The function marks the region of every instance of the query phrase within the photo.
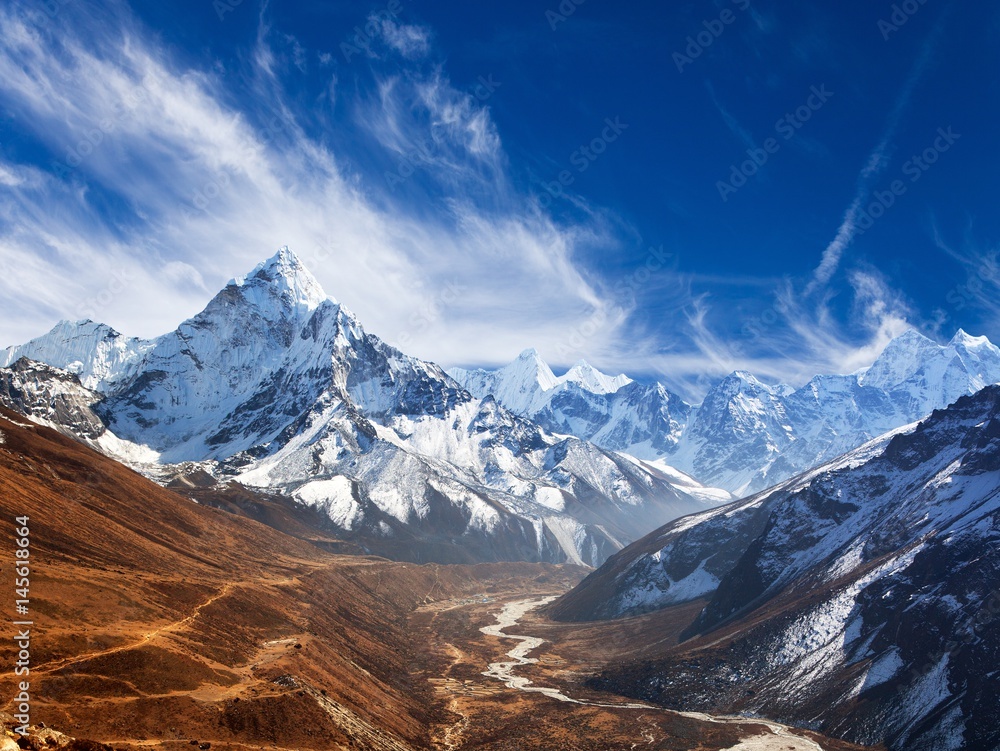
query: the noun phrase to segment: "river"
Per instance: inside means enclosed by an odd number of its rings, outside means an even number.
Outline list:
[[[561,702],[612,709],[645,710],[668,712],[689,718],[712,723],[765,726],[773,735],[751,735],[726,751],[824,751],[823,747],[810,739],[797,734],[789,727],[770,721],[756,718],[710,715],[698,712],[679,712],[641,703],[625,703],[617,704],[596,702],[573,698],[556,689],[534,685],[532,680],[514,673],[517,668],[538,663],[538,659],[527,656],[547,642],[544,638],[508,633],[507,629],[516,627],[527,613],[557,599],[557,595],[545,598],[521,600],[507,603],[497,616],[496,623],[480,628],[481,633],[499,638],[517,641],[517,645],[506,654],[509,660],[491,663],[483,675],[501,682],[509,688],[525,692],[541,694]]]

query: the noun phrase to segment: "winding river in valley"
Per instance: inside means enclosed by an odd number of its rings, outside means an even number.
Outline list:
[[[763,726],[772,732],[770,736],[752,735],[725,751],[824,751],[823,747],[810,739],[794,733],[791,728],[774,722],[756,718],[717,716],[696,712],[679,712],[641,703],[603,703],[573,698],[556,689],[534,685],[530,679],[515,674],[515,669],[536,663],[540,660],[527,656],[547,642],[543,638],[508,633],[507,629],[516,627],[527,613],[555,600],[557,595],[540,599],[527,599],[507,603],[497,616],[496,623],[479,629],[483,634],[503,639],[515,640],[519,643],[506,654],[509,660],[491,663],[483,675],[501,682],[509,688],[529,693],[538,693],[561,702],[612,709],[648,710],[669,712],[693,719],[714,723]]]

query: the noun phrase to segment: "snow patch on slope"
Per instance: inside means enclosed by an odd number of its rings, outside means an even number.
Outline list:
[[[327,480],[315,480],[307,483],[294,491],[293,496],[306,505],[317,508],[325,512],[334,523],[345,530],[351,531],[363,515],[362,509],[354,497],[353,484],[347,477],[338,476]]]

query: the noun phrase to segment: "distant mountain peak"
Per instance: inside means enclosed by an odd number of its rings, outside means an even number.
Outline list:
[[[109,325],[86,319],[74,322],[65,319],[57,323],[51,331],[22,345],[9,347],[0,352],[0,367],[7,367],[22,357],[54,366],[72,373],[78,377],[84,386],[90,389],[104,388],[110,382],[129,373],[131,367],[153,343],[124,336]]]
[[[716,391],[730,396],[739,393],[747,393],[753,395],[758,395],[762,393],[774,394],[776,390],[761,381],[752,374],[744,370],[735,370],[721,381]],[[711,392],[706,400],[711,397]]]
[[[581,359],[574,364],[559,380],[566,382],[572,382],[576,383],[586,390],[598,394],[613,393],[632,382],[632,379],[624,374],[620,374],[616,376],[610,376],[596,369],[585,360]]]
[[[893,338],[890,342],[899,344],[904,343],[911,343],[915,342],[926,343],[928,342],[933,344],[933,340],[923,334],[914,328],[908,328],[907,330]]]
[[[440,560],[542,560],[597,564],[631,540],[669,519],[718,504],[720,496],[663,469],[629,460],[563,433],[554,434],[506,409],[498,395],[478,401],[431,363],[407,356],[366,332],[359,322],[328,296],[292,252],[285,248],[215,294],[202,311],[152,342],[128,340],[95,323],[67,324],[41,340],[4,351],[4,360],[31,357],[85,376],[95,389],[84,389],[71,374],[26,367],[0,370],[0,401],[57,423],[74,435],[101,439],[100,447],[162,479],[187,472],[187,462],[196,462],[221,483],[232,481],[312,507],[345,533],[360,534],[380,551]],[[530,350],[509,366],[511,397],[529,400],[558,381],[536,352]]]
[[[949,343],[949,345],[955,347],[962,346],[968,348],[995,347],[986,336],[972,336],[960,328]]]
[[[517,392],[525,393],[539,389],[544,391],[552,388],[556,385],[557,380],[553,372],[540,356],[536,349],[528,348],[521,352],[516,359],[502,368],[498,372],[507,387]]]
[[[586,391],[601,395],[615,392],[627,384],[632,383],[632,379],[623,374],[611,376],[600,371],[583,359],[578,360],[563,376],[556,376],[550,367],[543,359],[537,350],[532,347],[524,350],[510,363],[492,372],[501,376],[500,380],[509,388],[513,386],[520,390],[537,387],[546,392],[567,383],[575,383]]]
[[[763,385],[755,376],[748,371],[744,370],[736,370],[730,374],[729,378],[747,383],[756,385],[758,384]]]
[[[863,386],[871,386],[891,390],[916,379],[926,381],[936,371],[944,371],[955,356],[958,349],[976,350],[976,357],[986,358],[983,362],[968,363],[972,370],[969,375],[983,378],[983,385],[993,381],[988,372],[1000,366],[1000,350],[990,343],[986,337],[973,337],[960,329],[947,345],[941,345],[914,329],[910,329],[890,341],[872,365],[860,374],[859,381]]]

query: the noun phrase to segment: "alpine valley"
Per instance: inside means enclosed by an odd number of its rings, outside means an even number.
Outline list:
[[[581,361],[559,376],[531,349],[502,369],[444,369],[390,347],[324,291],[291,250],[284,248],[215,294],[202,312],[155,340],[134,339],[94,321],[67,322],[0,355],[0,507],[8,518],[31,518],[32,595],[40,636],[32,644],[33,725],[15,733],[13,716],[0,711],[2,749],[205,749],[558,750],[848,751],[865,747],[904,751],[996,751],[1000,746],[1000,348],[960,331],[945,345],[910,330],[890,342],[870,367],[850,374],[818,375],[802,386],[766,383],[743,371],[724,377],[693,405],[662,384],[606,374]],[[14,692],[14,674],[4,674],[0,688]]]
[[[749,498],[668,524],[618,554],[550,609],[556,619],[590,621],[652,611],[683,613],[680,638],[604,671],[592,684],[678,709],[763,714],[865,744],[885,743],[892,749],[994,749],[1000,746],[1000,698],[997,667],[1000,640],[1000,386],[990,386],[919,423],[885,435],[833,461]]]

